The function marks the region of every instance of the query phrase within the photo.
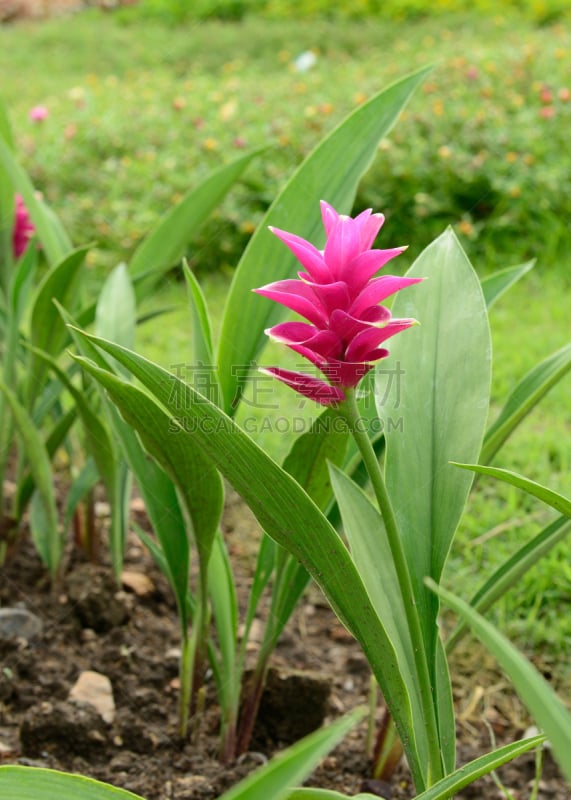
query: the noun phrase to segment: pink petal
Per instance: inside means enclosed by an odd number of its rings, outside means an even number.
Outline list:
[[[372,311],[367,314],[368,319],[362,318],[356,318],[341,310],[334,311],[331,316],[329,325],[330,329],[341,339],[346,343],[350,343],[357,335],[370,329],[377,330],[379,323],[384,322],[390,318],[390,312],[382,307],[378,306],[373,308],[378,310]]]
[[[351,292],[354,294],[360,292],[365,285],[388,261],[397,256],[407,249],[406,247],[400,247],[386,250],[367,250],[359,255],[349,264],[344,272],[343,278],[347,283]]]
[[[324,358],[334,354],[339,355],[342,349],[342,342],[331,330],[317,330],[313,327],[304,323],[292,322],[281,323],[266,331],[267,335],[276,340],[289,346],[297,352],[301,352],[296,346],[301,345],[306,349]]]
[[[355,299],[349,309],[351,315],[358,316],[367,308],[376,304],[405,287],[422,281],[422,278],[411,278],[388,275],[371,280]]]
[[[346,216],[339,216],[337,222],[333,227],[328,236],[323,255],[325,261],[330,270],[334,280],[338,279],[345,280],[344,275],[348,265],[360,254],[360,236],[358,228],[354,225],[354,220]]]
[[[332,280],[332,275],[325,262],[322,253],[308,241],[294,234],[279,229],[271,226],[269,230],[284,242],[308,272],[314,281],[319,282],[328,282]]]
[[[272,283],[254,290],[257,293],[283,305],[288,308],[300,314],[317,326],[323,326],[326,322],[326,316],[322,307],[311,287],[300,280],[287,279]]]
[[[345,395],[339,388],[332,386],[324,381],[306,374],[278,368],[263,368],[261,372],[275,377],[290,387],[304,396],[326,406],[332,405],[341,402],[345,399]]]
[[[333,230],[339,219],[339,215],[333,207],[325,201],[321,200],[320,205],[323,224],[327,236],[329,236]]]
[[[384,215],[380,213],[372,214],[372,209],[368,209],[357,216],[354,221],[358,228],[360,233],[361,247],[363,251],[370,249],[379,231],[384,223],[385,219]]]
[[[371,360],[371,353],[383,342],[394,335],[417,323],[415,319],[394,319],[382,328],[372,327],[357,334],[348,346],[345,354],[348,361],[367,361]]]
[[[360,381],[372,368],[371,364],[359,362],[347,362],[339,360],[329,359],[326,365],[320,367],[321,370],[334,385],[339,385],[345,387],[355,387]]]
[[[346,283],[342,281],[336,281],[326,284],[308,283],[311,288],[325,310],[328,316],[336,309],[341,309],[346,310],[350,303],[350,295]]]

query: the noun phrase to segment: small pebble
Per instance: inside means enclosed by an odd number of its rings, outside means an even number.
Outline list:
[[[23,608],[0,608],[0,640],[19,638],[29,641],[42,632],[43,626],[41,619],[34,614]]]
[[[113,722],[115,715],[115,706],[111,683],[108,677],[94,671],[87,670],[81,673],[69,694],[69,699],[76,702],[86,703],[96,710],[105,722],[109,724]]]

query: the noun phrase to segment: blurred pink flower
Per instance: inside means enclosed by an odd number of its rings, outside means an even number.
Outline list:
[[[539,112],[541,117],[545,119],[550,119],[555,116],[556,110],[554,106],[550,105],[547,105],[540,108]]]
[[[13,229],[13,253],[15,258],[18,259],[26,249],[29,241],[34,234],[35,230],[23,201],[22,197],[18,194],[15,198],[15,215]]]
[[[49,113],[47,106],[39,105],[32,108],[29,113],[29,117],[31,121],[38,123],[42,122],[48,117]]]
[[[327,382],[317,377],[275,367],[264,370],[303,395],[326,406],[345,400],[344,388],[355,387],[372,368],[373,363],[388,356],[388,350],[381,346],[386,340],[415,323],[414,319],[391,319],[391,311],[378,303],[396,292],[423,279],[391,276],[374,277],[377,271],[406,248],[402,247],[386,250],[370,249],[384,221],[384,216],[367,210],[353,218],[339,214],[327,203],[322,201],[321,209],[326,238],[324,250],[320,251],[309,242],[296,235],[274,228],[269,229],[287,245],[307,271],[298,273],[299,279],[285,279],[254,290],[306,318],[307,323],[295,321],[281,323],[265,331],[270,337],[282,343],[314,364],[327,377]]]

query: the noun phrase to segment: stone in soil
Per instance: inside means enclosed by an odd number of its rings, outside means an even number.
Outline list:
[[[115,717],[115,706],[111,682],[108,677],[92,670],[85,670],[79,676],[76,682],[70,691],[69,696],[69,700],[73,702],[87,704],[94,708],[106,723],[111,724]]]
[[[29,641],[41,633],[43,626],[42,621],[34,614],[24,608],[14,607],[16,608],[0,608],[0,639],[20,638]]]

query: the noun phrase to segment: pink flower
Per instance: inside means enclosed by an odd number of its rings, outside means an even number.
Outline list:
[[[46,106],[41,105],[33,107],[30,111],[29,116],[30,120],[34,122],[39,123],[43,122],[48,116],[49,112]]]
[[[344,388],[355,387],[375,362],[388,356],[388,350],[381,346],[393,335],[416,323],[414,319],[392,319],[390,311],[378,303],[403,288],[423,279],[391,276],[373,277],[388,261],[407,249],[403,247],[385,250],[370,249],[384,221],[384,216],[367,210],[353,218],[339,214],[327,203],[322,200],[321,209],[326,238],[324,250],[320,251],[309,242],[296,235],[274,228],[270,228],[292,251],[306,271],[298,273],[299,279],[288,279],[275,282],[254,291],[279,303],[305,318],[307,322],[290,321],[279,324],[266,331],[270,337],[287,345],[290,349],[306,358],[320,370],[327,380],[279,368],[271,368],[264,370],[300,393],[324,405],[332,405],[345,399]]]
[[[15,198],[15,216],[13,230],[13,252],[16,259],[20,257],[26,249],[29,241],[34,234],[35,230],[23,201],[22,197],[18,194]]]

